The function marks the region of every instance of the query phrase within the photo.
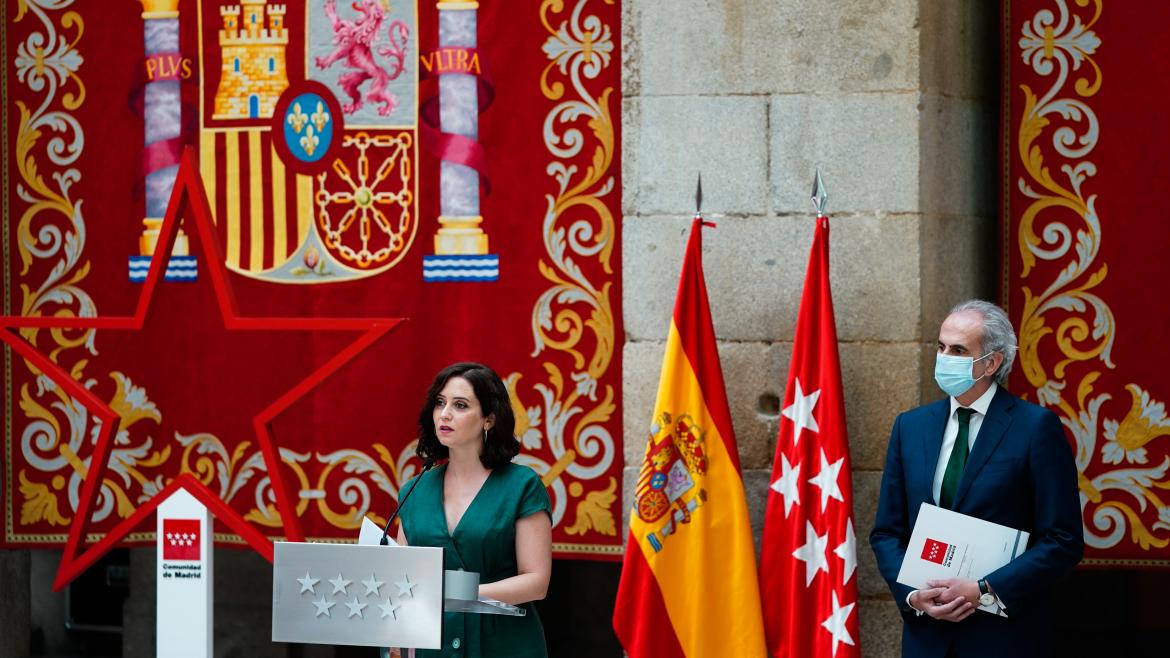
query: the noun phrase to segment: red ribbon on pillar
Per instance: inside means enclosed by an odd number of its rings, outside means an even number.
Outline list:
[[[421,128],[424,148],[441,160],[470,167],[478,173],[486,195],[491,193],[491,183],[487,171],[486,151],[478,141],[462,135],[442,132],[440,128],[437,82],[439,76],[447,74],[463,74],[476,76],[477,82],[478,110],[481,114],[494,100],[495,95],[494,88],[483,66],[477,49],[460,47],[442,47],[420,56],[420,81],[427,84],[429,90],[420,107],[420,114],[423,120]]]

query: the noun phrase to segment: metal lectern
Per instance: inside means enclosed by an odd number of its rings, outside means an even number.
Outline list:
[[[299,643],[437,649],[441,647],[443,610],[482,614],[525,615],[525,609],[478,597],[478,573],[443,570],[443,548],[276,542],[274,560],[272,641]]]

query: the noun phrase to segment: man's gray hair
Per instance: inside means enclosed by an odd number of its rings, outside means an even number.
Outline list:
[[[994,375],[995,381],[1001,385],[1005,385],[1015,359],[1017,348],[1017,339],[1012,325],[1005,311],[998,306],[983,300],[973,299],[961,303],[951,308],[950,315],[965,312],[975,312],[982,317],[983,332],[982,343],[984,353],[997,352],[1003,356],[1003,363]]]

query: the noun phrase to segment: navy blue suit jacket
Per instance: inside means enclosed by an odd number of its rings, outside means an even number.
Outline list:
[[[977,611],[958,624],[916,615],[905,601],[912,588],[895,582],[921,503],[936,504],[931,491],[950,405],[949,398],[905,412],[897,417],[891,433],[871,543],[880,570],[904,616],[903,656],[944,656],[951,647],[958,655],[1035,656],[1048,654],[1047,593],[1053,583],[1080,561],[1084,547],[1077,471],[1070,446],[1055,413],[1017,398],[1001,386],[994,396],[977,435],[955,497],[954,511],[1031,533],[1028,548],[1021,556],[986,577],[1006,607],[1007,619]]]

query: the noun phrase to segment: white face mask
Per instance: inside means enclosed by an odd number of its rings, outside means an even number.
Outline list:
[[[978,378],[974,377],[973,372],[974,363],[990,356],[995,352],[991,352],[978,358],[954,356],[941,353],[936,355],[935,379],[938,386],[949,396],[956,397],[971,389],[986,373]]]

